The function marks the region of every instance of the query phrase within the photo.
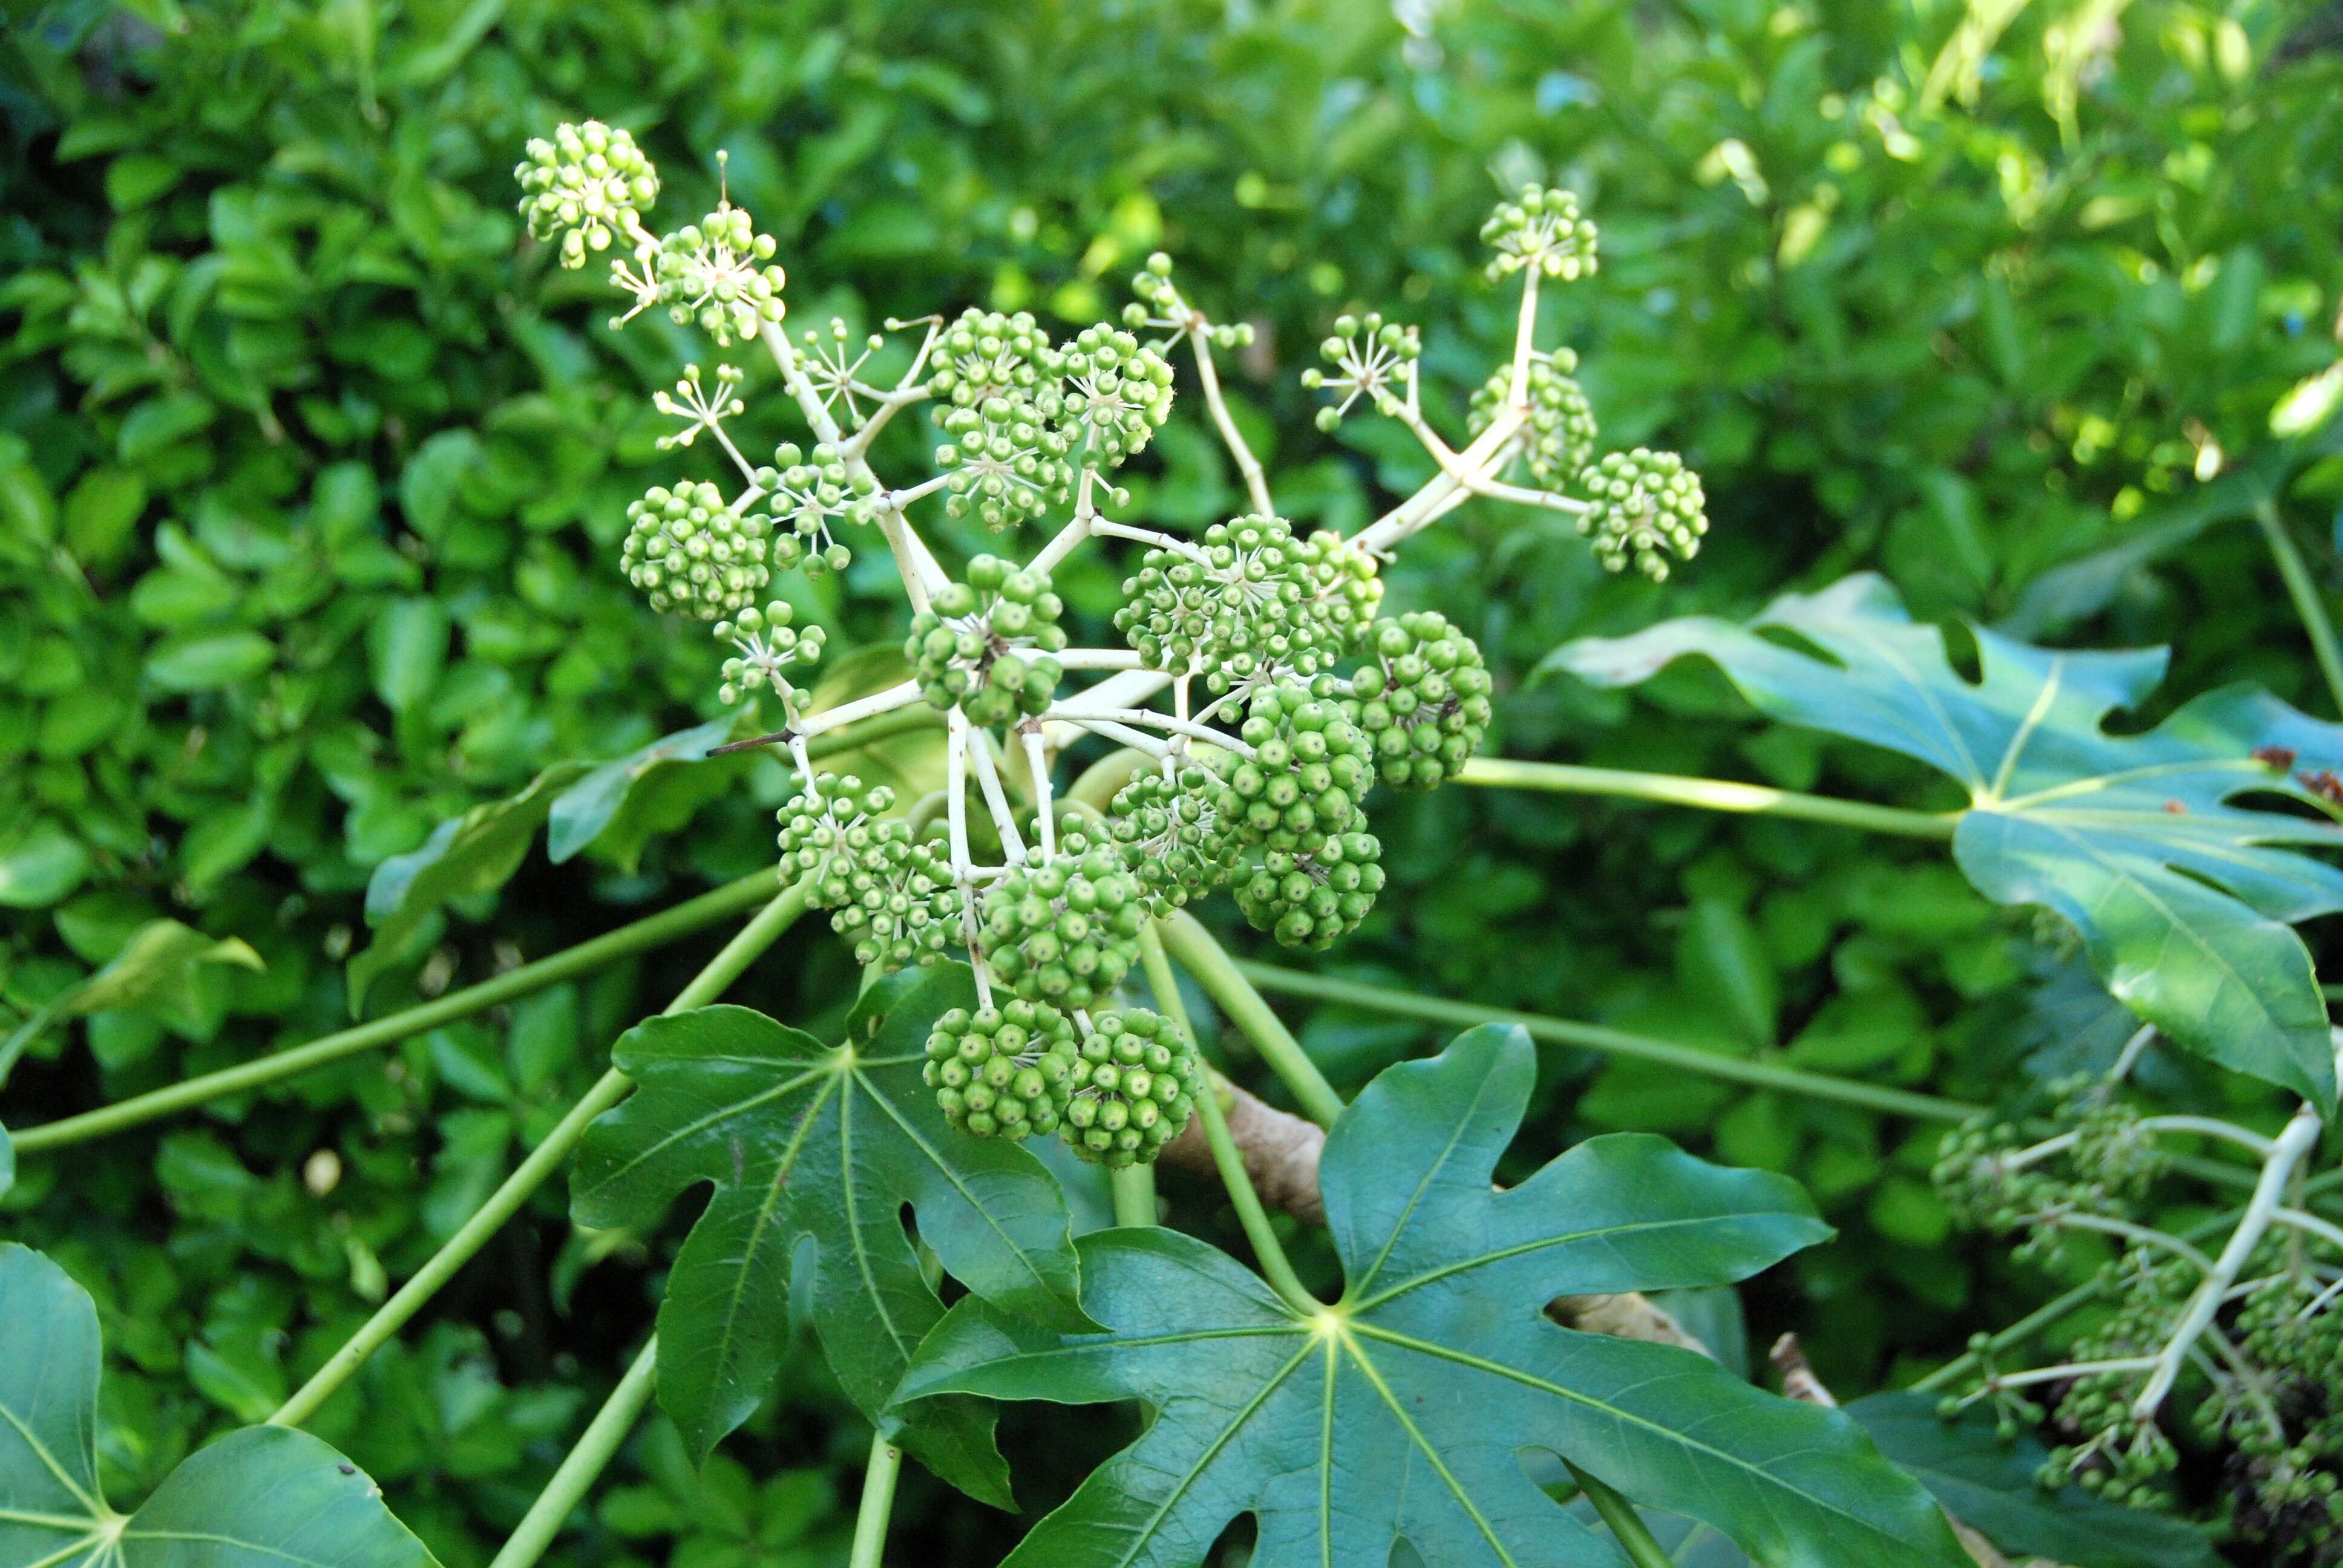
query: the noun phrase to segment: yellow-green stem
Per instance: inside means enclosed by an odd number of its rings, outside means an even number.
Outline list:
[[[1122,1226],[1151,1226],[1160,1222],[1152,1163],[1135,1163],[1111,1172],[1111,1185],[1117,1224]]]
[[[630,1081],[615,1067],[608,1070],[483,1204],[354,1335],[269,1418],[269,1424],[293,1426],[304,1422],[456,1274],[562,1163],[592,1121],[624,1098]],[[807,904],[802,882],[776,896],[679,994],[665,1010],[669,1014],[690,1010],[715,1000],[799,917]]]
[[[1724,812],[1782,816],[1895,835],[1942,840],[1951,839],[1962,812],[1929,812],[1874,805],[1738,782],[1562,764],[1476,758],[1467,762],[1456,779],[1463,784],[1634,799]]]
[[[1344,1103],[1235,962],[1199,921],[1183,910],[1157,922],[1162,942],[1241,1031],[1253,1042],[1262,1059],[1283,1081],[1306,1116],[1331,1129]]]
[[[1565,1460],[1573,1477],[1637,1568],[1675,1568],[1671,1558],[1648,1530],[1630,1503],[1614,1490]]]
[[[2318,587],[2302,555],[2272,502],[2265,498],[2256,508],[2255,516],[2308,637],[2337,709],[2343,713],[2343,648],[2338,648],[2337,633]]]
[[[1226,1122],[1216,1085],[1208,1078],[1196,1102],[1214,1162],[1266,1281],[1298,1312],[1315,1314],[1324,1309],[1295,1274],[1247,1172]],[[1161,922],[1151,922],[1141,930],[1141,961],[1161,1008],[1194,1049],[1195,1038],[1185,1013],[1160,932]]]
[[[848,1568],[880,1568],[897,1483],[904,1452],[881,1435],[874,1435],[870,1451]]]
[[[16,1131],[13,1135],[18,1154],[33,1154],[95,1139],[235,1094],[251,1091],[363,1052],[390,1045],[675,940],[773,899],[777,884],[773,871],[759,871],[645,919],[470,987],[294,1048],[58,1121]]]
[[[656,1383],[656,1337],[643,1346],[642,1350],[492,1562],[489,1568],[532,1568],[626,1439],[650,1398]]]

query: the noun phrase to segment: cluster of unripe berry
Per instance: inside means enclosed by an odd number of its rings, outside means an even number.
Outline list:
[[[856,777],[830,775],[800,789],[778,812],[780,873],[785,883],[804,882],[810,904],[832,910],[832,928],[853,943],[857,962],[891,970],[936,959],[959,936],[964,897],[945,858],[930,843],[916,839],[907,819],[890,816],[895,792],[884,786],[865,787]]]
[[[1304,679],[1332,667],[1362,629],[1357,611],[1363,598],[1370,607],[1381,590],[1362,586],[1354,563],[1365,559],[1330,534],[1306,545],[1282,518],[1250,515],[1209,527],[1199,542],[1147,548],[1138,571],[1122,584],[1125,600],[1114,621],[1148,667],[1181,676],[1201,676],[1211,692],[1278,679]]]
[[[562,124],[552,138],[532,138],[514,173],[525,194],[519,206],[532,238],[558,245],[561,265],[573,268],[583,266],[588,251],[602,252],[639,225],[639,213],[654,206],[660,186],[654,168],[628,132],[591,120],[580,125]]]
[[[1521,465],[1536,482],[1544,486],[1566,483],[1581,475],[1594,460],[1599,432],[1590,402],[1581,386],[1569,373],[1577,366],[1575,353],[1567,347],[1531,355],[1526,366],[1527,438],[1521,450]],[[1512,370],[1502,367],[1470,397],[1467,428],[1475,437],[1489,427],[1511,397]]]
[[[1186,1126],[1205,1087],[1202,1064],[1192,1047],[1169,1021],[1143,1008],[1099,1011],[1081,1030],[1059,1009],[1019,997],[994,1007],[950,1010],[938,1019],[927,1043],[924,1074],[950,1123],[973,1135],[1017,1140],[1057,1131],[1079,1155],[1111,1168],[1149,1161]]]
[[[1046,573],[1018,568],[1016,563],[980,554],[970,560],[963,581],[946,586],[914,617],[904,648],[927,701],[941,711],[959,707],[972,724],[997,728],[1046,710],[1062,677],[1062,668],[1049,655],[1064,649],[1068,638],[1059,623],[1063,607]]]

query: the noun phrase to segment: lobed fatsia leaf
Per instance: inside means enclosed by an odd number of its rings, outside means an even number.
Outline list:
[[[1296,1311],[1222,1251],[1169,1229],[1109,1230],[1081,1241],[1082,1306],[1107,1332],[1067,1334],[963,1302],[923,1345],[898,1398],[973,1394],[1075,1403],[1136,1398],[1153,1409],[1153,1422],[1029,1534],[1008,1562],[1054,1568],[1183,1568],[1202,1562],[1229,1521],[1248,1511],[1258,1519],[1258,1568],[1386,1563],[1400,1539],[1440,1568],[1616,1568],[1617,1552],[1532,1483],[1523,1454],[1555,1453],[1644,1503],[1713,1524],[1768,1568],[1961,1568],[1966,1562],[1936,1505],[1839,1413],[1762,1393],[1694,1352],[1562,1329],[1542,1314],[1553,1296],[1707,1285],[1745,1278],[1829,1234],[1794,1184],[1773,1175],[1714,1168],[1644,1134],[1603,1136],[1576,1147],[1510,1191],[1492,1191],[1493,1167],[1520,1123],[1535,1075],[1534,1051],[1518,1028],[1468,1031],[1434,1060],[1391,1067],[1376,1079],[1329,1134],[1321,1171],[1327,1217],[1348,1283],[1339,1302],[1315,1314]]]
[[[2327,1015],[2308,951],[2289,923],[2343,909],[2343,873],[2295,849],[2343,848],[2338,822],[2232,803],[2242,793],[2278,795],[2320,809],[2304,777],[2343,765],[2343,728],[2311,719],[2255,688],[2231,687],[2198,696],[2146,734],[2108,734],[2107,717],[2146,700],[2165,673],[2165,649],[2067,652],[2037,648],[1975,628],[1982,678],[1972,684],[1951,665],[1939,630],[1914,621],[1884,579],[1863,573],[1811,595],[1785,594],[1745,625],[1699,616],[1670,621],[1622,639],[1586,639],[1560,648],[1544,664],[1604,687],[1638,684],[1685,654],[1709,657],[1748,700],[1770,717],[1893,749],[1937,768],[1969,792],[1952,842],[1956,865],[1996,902],[2046,905],[2076,926],[2095,970],[2115,995],[2172,1039],[2230,1068],[2286,1086],[2331,1111],[2336,1084]],[[1762,634],[1787,632],[1820,649],[1821,657]]]
[[[2106,1501],[2071,1484],[2046,1492],[2036,1480],[2049,1453],[2030,1433],[2003,1440],[1989,1412],[1975,1407],[1953,1422],[1939,1419],[1931,1398],[1910,1392],[1884,1392],[1851,1402],[1845,1411],[1895,1462],[1918,1478],[1951,1513],[2016,1561],[2036,1557],[2073,1568],[2219,1568],[2221,1560],[2203,1533],[2184,1521]]]
[[[747,1417],[768,1389],[786,1342],[792,1261],[809,1266],[812,1322],[842,1386],[872,1420],[900,1425],[886,1404],[919,1342],[944,1312],[901,1221],[906,1205],[945,1269],[978,1296],[1044,1323],[1083,1328],[1067,1209],[1057,1185],[1032,1153],[1006,1141],[969,1137],[949,1128],[920,1075],[931,1020],[949,1007],[973,1005],[972,978],[963,965],[908,971],[873,986],[849,1017],[845,1044],[832,1048],[749,1009],[723,1005],[646,1021],[618,1041],[613,1060],[639,1087],[591,1126],[581,1143],[572,1185],[574,1214],[586,1226],[647,1228],[679,1193],[705,1181],[713,1193],[677,1258],[659,1315],[661,1402],[699,1459]],[[901,1432],[903,1445],[944,1479],[985,1500],[1010,1506],[1006,1470],[992,1442],[993,1413],[978,1401],[940,1401]]]
[[[101,1339],[91,1297],[50,1260],[20,1245],[0,1244],[0,1563],[56,1568],[424,1568],[434,1562],[427,1549],[387,1509],[374,1483],[325,1442],[294,1429],[254,1426],[233,1433],[184,1461],[138,1509],[126,1516],[107,1506],[97,1479],[96,1430]]]

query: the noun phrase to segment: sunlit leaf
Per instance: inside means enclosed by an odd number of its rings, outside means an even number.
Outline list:
[[[2143,735],[2109,734],[2107,717],[2144,703],[2167,668],[2164,649],[2068,652],[2035,647],[1976,628],[1981,679],[1972,684],[1954,668],[1937,628],[1913,621],[1884,579],[1863,573],[1814,594],[1785,594],[1745,625],[1700,616],[1666,622],[1625,638],[1574,641],[1545,662],[1598,686],[1635,685],[1685,654],[1711,658],[1747,699],[1770,717],[1889,749],[1926,762],[1958,783],[1969,797],[1952,840],[1955,860],[1975,886],[1997,903],[2046,905],[2077,927],[2095,970],[2115,995],[2172,1039],[2220,1062],[2332,1105],[2335,1081],[2327,1014],[2308,950],[2288,924],[2343,908],[2343,872],[2294,849],[2343,848],[2343,827],[2324,816],[2237,805],[2238,795],[2282,796],[2318,811],[2308,772],[2343,765],[2343,729],[2309,719],[2257,689],[2236,686],[2201,695]],[[1778,638],[1785,632],[1813,646],[1820,655]]]

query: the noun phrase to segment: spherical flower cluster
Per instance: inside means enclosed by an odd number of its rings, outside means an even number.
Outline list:
[[[1169,417],[1172,398],[1173,374],[1170,364],[1153,349],[1141,346],[1131,333],[1102,325],[1087,327],[1056,354],[1054,367],[1065,383],[1064,413],[1071,431],[1087,441],[1086,457],[1093,463],[1112,467],[1141,449]]]
[[[1272,685],[1254,694],[1240,732],[1255,752],[1230,766],[1218,804],[1245,845],[1314,857],[1332,836],[1354,830],[1360,819],[1359,804],[1373,781],[1373,744],[1335,702],[1315,699],[1297,688]]]
[[[1082,1157],[1115,1169],[1151,1161],[1186,1125],[1205,1086],[1202,1065],[1193,1049],[1171,1022],[1145,1009],[1100,1012],[1092,1020],[1092,1030],[1082,1041],[1070,1082],[1072,1091],[1063,1110],[1063,1138]]]
[[[1456,775],[1478,749],[1491,719],[1491,680],[1477,644],[1436,612],[1422,611],[1374,622],[1368,639],[1369,660],[1352,678],[1352,699],[1343,705],[1346,714],[1373,743],[1377,777],[1395,789],[1428,790]]]
[[[909,823],[882,815],[893,808],[894,792],[883,785],[866,788],[852,775],[825,777],[790,798],[778,811],[780,875],[785,884],[809,879],[808,897],[815,906],[833,910],[832,928],[853,942],[857,962],[893,969],[933,960],[959,932],[961,895],[941,859],[926,844],[914,841]]]
[[[1369,912],[1384,882],[1378,839],[1363,830],[1330,834],[1312,854],[1265,850],[1252,872],[1238,880],[1234,895],[1240,909],[1252,925],[1288,947],[1323,948],[1357,927]]]
[[[1232,826],[1221,815],[1222,783],[1215,765],[1190,759],[1171,774],[1146,772],[1132,779],[1110,801],[1108,832],[1123,851],[1125,861],[1147,892],[1156,913],[1166,913],[1228,882],[1241,865],[1241,850]]]
[[[867,468],[851,468],[830,444],[818,444],[809,456],[794,443],[783,443],[775,449],[775,467],[759,471],[757,481],[767,493],[766,508],[773,519],[772,563],[780,571],[802,565],[810,577],[845,569],[852,560],[852,550],[835,537],[830,525],[839,518],[866,524],[872,520],[877,484]]]
[[[696,321],[721,345],[729,345],[734,337],[754,337],[764,323],[778,323],[783,317],[784,270],[769,262],[778,246],[772,236],[757,233],[748,212],[727,204],[707,216],[700,225],[689,225],[663,237],[650,261],[658,298],[679,325]]]
[[[940,332],[930,364],[929,387],[935,395],[957,408],[974,408],[990,397],[1031,400],[1040,389],[1052,352],[1049,337],[1028,312],[1009,315],[970,307]]]
[[[731,642],[736,654],[723,662],[719,699],[729,705],[756,691],[770,689],[793,713],[798,689],[787,675],[794,667],[813,665],[820,658],[828,635],[820,626],[809,627],[801,634],[790,626],[793,611],[789,604],[778,600],[769,603],[761,612],[751,605],[730,619],[718,622],[713,628],[717,638]]]
[[[1147,259],[1144,269],[1133,277],[1132,288],[1138,301],[1125,307],[1123,317],[1124,325],[1134,329],[1152,325],[1168,327],[1185,332],[1202,327],[1212,347],[1227,349],[1245,347],[1254,341],[1254,330],[1250,323],[1208,324],[1186,304],[1171,278],[1173,258],[1164,252],[1154,252]]]
[[[1377,312],[1363,317],[1345,314],[1336,319],[1333,335],[1322,341],[1320,354],[1333,368],[1332,375],[1314,367],[1304,369],[1300,378],[1306,388],[1332,392],[1341,401],[1320,410],[1315,420],[1322,430],[1332,432],[1353,406],[1363,397],[1386,417],[1401,411],[1408,368],[1421,357],[1420,335],[1415,327],[1387,321]]]
[[[935,449],[935,461],[945,473],[945,510],[953,518],[972,516],[997,533],[1035,518],[1068,498],[1072,481],[1071,434],[1052,417],[1054,392],[1038,398],[992,396],[973,407],[947,408],[938,415],[938,424],[951,439]]]
[[[2028,1251],[2054,1254],[2064,1240],[2056,1218],[2069,1212],[2119,1216],[2138,1206],[2169,1163],[2136,1107],[2117,1098],[2103,1081],[2085,1077],[2062,1080],[2046,1087],[2059,1101],[2051,1121],[2061,1131],[2046,1138],[2033,1123],[1986,1117],[1974,1118],[1946,1136],[1932,1174],[1939,1193],[1958,1223],[1996,1232],[2033,1227]]]
[[[1336,581],[1322,582],[1320,568],[1331,564],[1326,547],[1319,547],[1315,561],[1282,518],[1251,515],[1210,527],[1200,544],[1151,548],[1143,555],[1140,571],[1123,583],[1125,602],[1116,612],[1115,624],[1150,668],[1202,676],[1215,693],[1272,674],[1289,673],[1305,678],[1327,668],[1344,652],[1357,599]]]
[[[1578,481],[1594,504],[1577,519],[1580,533],[1591,536],[1593,552],[1607,570],[1623,570],[1632,557],[1635,566],[1656,582],[1668,576],[1668,555],[1691,559],[1707,528],[1704,493],[1698,476],[1684,466],[1679,455],[1639,447],[1629,453],[1611,453],[1582,472]]]
[[[1073,1024],[1055,1008],[1015,997],[998,1008],[951,1009],[938,1018],[927,1043],[923,1075],[950,1125],[974,1135],[1020,1141],[1030,1134],[1059,1131],[1079,1060]]]
[[[1149,912],[1145,890],[1111,842],[1091,843],[1082,832],[1061,833],[1055,856],[1014,866],[982,895],[980,937],[983,957],[995,977],[1024,998],[1069,1009],[1088,1009],[1111,994],[1138,956],[1138,938]]]
[[[970,561],[965,581],[949,585],[935,595],[930,608],[915,616],[904,648],[928,702],[941,710],[959,706],[970,721],[981,727],[1001,727],[1048,709],[1063,673],[1057,660],[1048,656],[1066,647],[1067,636],[1059,624],[1063,607],[1046,573],[1020,569],[1013,562],[981,554]]]
[[[1312,588],[1307,600],[1312,617],[1343,652],[1355,651],[1373,620],[1385,591],[1373,556],[1331,529],[1313,531],[1300,546],[1300,559]]]
[[[1596,271],[1597,230],[1593,222],[1581,216],[1576,195],[1567,190],[1533,186],[1526,188],[1516,201],[1499,203],[1481,229],[1481,236],[1495,252],[1485,271],[1493,282],[1526,268],[1544,276],[1572,280]]]
[[[1589,402],[1581,386],[1567,373],[1576,363],[1574,352],[1562,347],[1551,355],[1534,354],[1529,358],[1525,387],[1529,407],[1522,461],[1531,477],[1541,485],[1560,484],[1581,473],[1593,459],[1599,430]],[[1512,369],[1502,367],[1471,397],[1468,430],[1476,437],[1493,423],[1511,395]]]
[[[660,186],[655,170],[628,132],[589,120],[581,125],[562,124],[551,139],[532,138],[514,173],[524,192],[519,206],[531,236],[542,242],[558,242],[560,265],[570,269],[583,266],[588,251],[603,252],[615,239],[639,226],[639,214],[654,206]]]
[[[671,488],[655,485],[628,508],[631,527],[621,547],[621,568],[658,612],[675,610],[703,620],[716,620],[748,608],[770,578],[764,558],[768,525],[764,517],[731,508],[713,484],[688,480]]]

